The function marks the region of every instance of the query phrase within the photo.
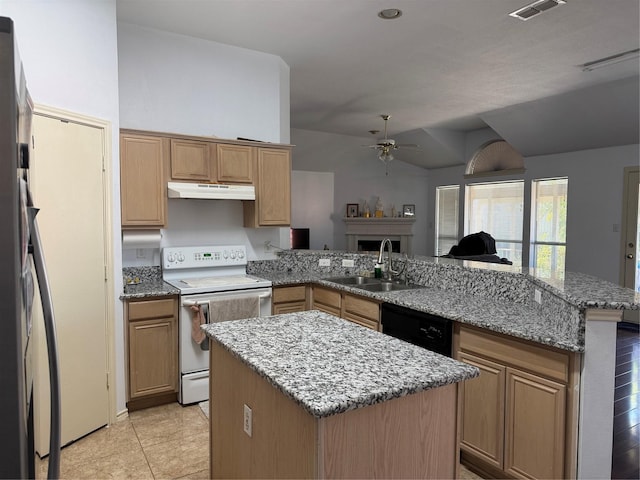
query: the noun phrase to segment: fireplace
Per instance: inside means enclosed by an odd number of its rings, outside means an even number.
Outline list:
[[[400,253],[405,253],[410,256],[413,255],[412,246],[413,233],[412,228],[415,218],[345,218],[347,243],[347,251],[354,252],[361,251],[373,251],[377,252],[383,239],[388,238],[392,241],[392,251]]]

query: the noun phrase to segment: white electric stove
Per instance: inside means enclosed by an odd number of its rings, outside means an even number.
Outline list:
[[[237,315],[264,316],[271,315],[271,281],[246,274],[246,247],[242,245],[230,246],[202,246],[168,247],[163,249],[162,256],[163,280],[180,290],[179,337],[180,387],[179,401],[184,405],[208,400],[209,359],[208,341],[197,344],[192,337],[194,307],[201,309],[207,322],[233,320],[239,319]],[[234,318],[224,317],[223,304],[228,306],[229,302],[237,302],[240,307],[231,309],[234,313]]]

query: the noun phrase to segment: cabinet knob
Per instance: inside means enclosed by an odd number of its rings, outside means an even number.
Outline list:
[[[634,255],[632,254],[628,254],[625,256],[629,259],[633,259],[634,257]]]

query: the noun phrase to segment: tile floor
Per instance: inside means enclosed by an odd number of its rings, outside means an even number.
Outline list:
[[[60,479],[209,479],[208,430],[208,419],[198,405],[183,407],[177,403],[133,412],[127,417],[108,427],[103,428],[63,448],[61,458]],[[612,478],[638,478],[638,407],[638,364],[640,357],[640,339],[637,330],[627,331],[620,329],[618,337],[618,353]],[[46,479],[48,463],[46,459],[36,462],[36,479]],[[461,479],[479,479],[477,475],[462,467],[460,474]]]
[[[129,416],[108,427],[103,428],[63,448],[60,463],[60,479],[209,479],[209,453],[208,420],[198,405],[183,407],[176,403],[133,412]],[[37,463],[37,478],[46,478],[48,463],[46,459]]]

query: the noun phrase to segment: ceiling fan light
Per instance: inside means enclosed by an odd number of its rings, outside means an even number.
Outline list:
[[[382,162],[387,163],[395,159],[394,158],[393,153],[381,151],[378,157]]]

